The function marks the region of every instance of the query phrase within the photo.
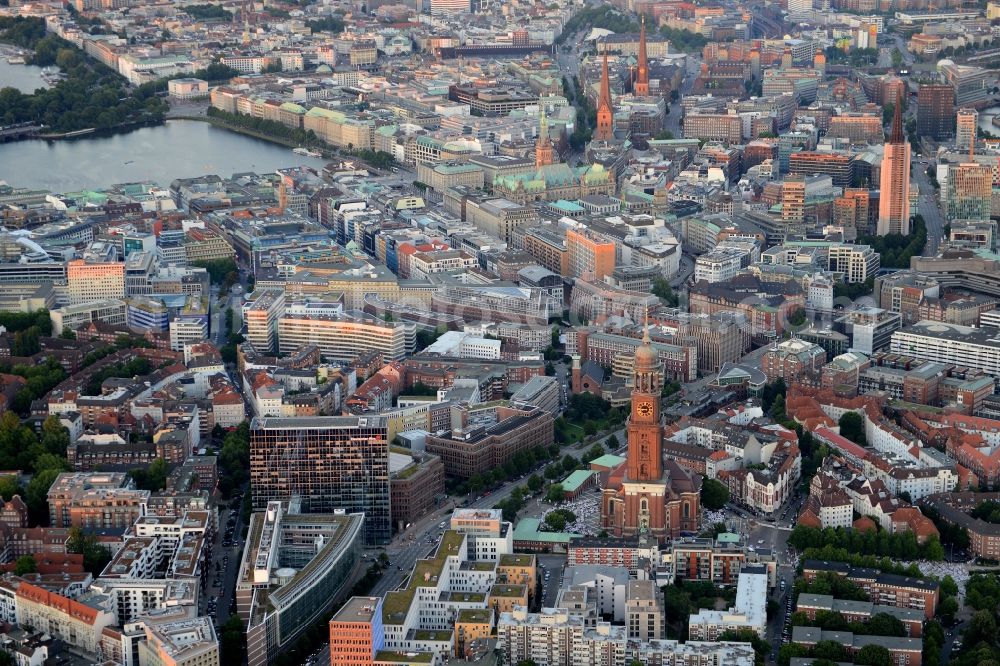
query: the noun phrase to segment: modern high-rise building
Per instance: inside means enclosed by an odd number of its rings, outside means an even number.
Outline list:
[[[992,170],[989,165],[969,162],[950,166],[946,198],[948,220],[988,220],[991,214],[992,194]]]
[[[385,360],[400,360],[415,350],[416,338],[416,325],[410,322],[386,322],[355,312],[340,316],[330,315],[286,315],[278,318],[278,348],[280,353],[288,353],[304,344],[316,345],[326,360],[350,361],[369,351],[376,351],[382,354]]]
[[[867,231],[869,226],[868,221],[869,216],[870,194],[869,190],[862,188],[845,188],[843,195],[835,199],[833,212],[835,225],[839,226],[852,227],[861,232]]]
[[[890,136],[884,147],[883,158],[881,164],[879,214],[876,233],[881,236],[894,233],[905,235],[910,234],[910,212],[909,189],[911,149],[903,133],[901,104],[897,102]]]
[[[819,151],[801,151],[789,155],[789,174],[806,176],[813,175],[830,175],[835,187],[842,188],[849,187],[852,181],[853,171],[852,162],[853,158],[850,154]]]
[[[616,259],[616,251],[615,244],[611,239],[592,231],[583,228],[579,230],[569,229],[566,233],[566,244],[569,255],[569,277],[580,277],[587,273],[593,273],[596,279],[602,280],[614,270]]]
[[[255,510],[264,510],[271,501],[298,500],[304,513],[364,513],[366,543],[387,543],[391,536],[391,524],[387,422],[382,416],[350,417],[256,418],[251,423],[251,485]]]
[[[799,174],[795,176],[789,176],[782,185],[781,203],[782,205],[782,220],[786,222],[797,223],[803,223],[806,193],[806,187],[805,178]]]
[[[69,305],[107,299],[121,299],[125,297],[124,262],[102,262],[96,263],[80,259],[67,262],[66,269],[66,299]]]
[[[254,294],[254,298],[243,305],[242,317],[247,329],[246,338],[253,346],[255,350],[261,353],[275,352],[277,345],[277,326],[279,318],[285,313],[285,297],[283,292],[278,290],[259,290]]]
[[[919,87],[917,98],[917,132],[918,136],[939,140],[950,137],[954,135],[955,108],[955,90],[953,86],[944,84],[924,84]]]
[[[961,108],[957,110],[956,119],[956,148],[959,150],[967,150],[973,147],[977,136],[978,122],[978,110],[971,108]]]

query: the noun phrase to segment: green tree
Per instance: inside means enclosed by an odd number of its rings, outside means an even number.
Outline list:
[[[221,656],[220,663],[239,664],[245,659],[246,643],[242,621],[238,615],[232,614],[220,629],[220,648]]]
[[[784,394],[778,394],[775,398],[769,411],[770,416],[777,421],[782,421],[786,418]]]
[[[544,486],[544,479],[537,474],[533,473],[527,480],[527,486],[534,494],[541,490]]]
[[[549,531],[560,532],[564,530],[566,525],[566,519],[560,512],[551,512],[545,516],[544,524]]]
[[[561,483],[555,483],[550,485],[546,493],[545,500],[554,503],[562,502],[565,498],[565,492]]]
[[[924,546],[924,558],[933,561],[941,561],[944,559],[945,553],[944,549],[937,535],[932,535],[927,541]]]
[[[803,326],[806,322],[807,315],[804,308],[799,307],[792,310],[788,313],[788,320],[789,324],[796,327]]]
[[[879,645],[870,644],[861,648],[855,656],[854,663],[860,666],[893,666],[893,661],[892,656],[888,649]]]
[[[955,616],[959,610],[959,605],[957,599],[950,596],[943,599],[940,603],[937,610],[937,614],[947,622],[953,621]]]
[[[973,643],[984,641],[991,644],[996,638],[997,625],[992,610],[982,610],[977,610],[972,616],[969,627],[966,634],[966,641]]]
[[[946,597],[949,596],[955,596],[958,594],[959,590],[957,583],[951,575],[945,575],[940,582],[940,590],[942,595]]]
[[[582,457],[583,462],[588,463],[604,455],[606,451],[600,443],[595,443]]]
[[[129,474],[134,480],[137,487],[143,490],[158,491],[163,490],[166,486],[166,481],[169,471],[169,467],[166,461],[161,458],[157,458],[144,469],[136,469],[130,470]]]
[[[670,307],[677,307],[679,304],[679,297],[673,291],[668,281],[662,277],[657,277],[652,280],[650,292],[664,301],[664,303]]]
[[[867,442],[865,434],[865,425],[862,416],[856,412],[848,411],[841,416],[838,423],[840,428],[840,434],[847,439],[862,446],[866,446]]]
[[[16,475],[7,475],[0,478],[0,496],[2,496],[4,501],[10,501],[13,496],[23,494],[24,490],[21,486]]]
[[[228,21],[232,19],[232,13],[217,5],[205,4],[198,4],[194,5],[188,5],[183,8],[183,11],[193,18],[201,20],[213,20]]]
[[[86,534],[78,527],[70,527],[66,548],[68,553],[83,554],[84,568],[95,576],[99,575],[111,560],[111,554],[109,550],[98,542],[95,536]]]
[[[780,647],[778,654],[777,662],[779,666],[789,666],[791,658],[796,658],[809,656],[809,649],[803,645],[795,643],[786,643]]]
[[[812,648],[812,656],[821,659],[828,659],[835,662],[850,661],[850,655],[847,650],[842,644],[832,640],[821,640]]]
[[[58,469],[46,469],[35,474],[31,479],[25,491],[25,501],[35,522],[48,524],[48,505],[47,494],[52,484],[60,473]]]
[[[897,617],[884,613],[876,613],[867,622],[865,627],[867,635],[888,636],[905,637],[907,632],[906,628],[903,624]]]
[[[38,570],[36,560],[31,555],[26,555],[18,558],[15,563],[14,574],[20,576],[30,573],[36,573]]]
[[[729,490],[727,486],[717,480],[713,479],[704,478],[701,491],[701,501],[703,506],[710,510],[719,510],[723,508],[729,500]]]

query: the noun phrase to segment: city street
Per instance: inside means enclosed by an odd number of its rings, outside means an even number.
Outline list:
[[[929,162],[925,159],[916,159],[913,163],[913,174],[919,188],[918,211],[925,221],[927,228],[927,243],[922,256],[935,256],[944,232],[944,222],[939,208],[936,202],[936,192],[927,173]]]
[[[212,561],[206,578],[207,585],[200,601],[203,610],[207,613],[209,602],[215,599],[215,624],[220,627],[228,619],[238,574],[243,542],[241,534],[242,519],[239,507],[235,509],[220,508],[218,530],[212,545]],[[227,526],[230,519],[234,519],[234,527],[232,531],[232,546],[226,547],[222,544],[226,539]],[[217,580],[222,584],[219,586],[214,585]]]

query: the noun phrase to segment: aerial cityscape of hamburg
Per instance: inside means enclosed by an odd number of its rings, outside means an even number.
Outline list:
[[[1000,666],[1000,0],[0,0],[0,666]]]

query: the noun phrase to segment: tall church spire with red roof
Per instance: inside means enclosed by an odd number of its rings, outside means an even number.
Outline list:
[[[645,23],[644,15],[641,20],[641,26],[637,67],[634,89],[635,96],[649,96],[649,71],[647,53]]]
[[[613,129],[614,115],[611,97],[607,50],[603,55],[602,75],[601,84],[597,108],[596,127],[593,136],[593,140],[604,141],[610,141],[613,137]]]

